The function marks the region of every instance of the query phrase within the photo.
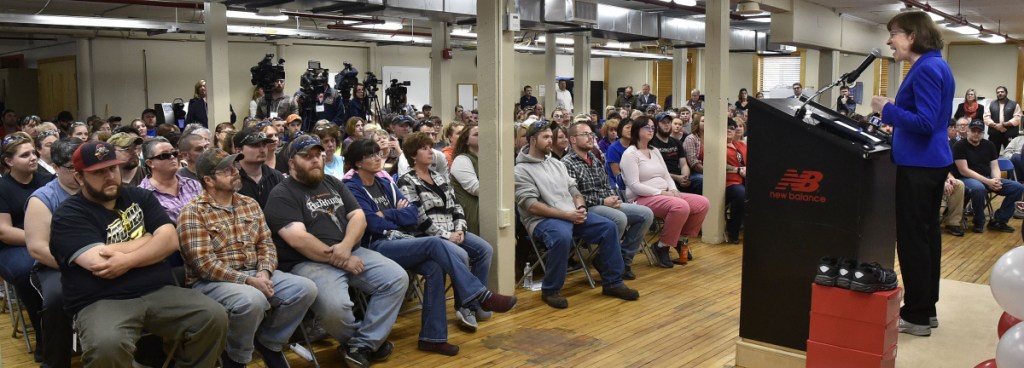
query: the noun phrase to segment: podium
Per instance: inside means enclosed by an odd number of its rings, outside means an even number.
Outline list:
[[[877,262],[887,268],[892,268],[895,252],[895,215],[894,211],[895,167],[890,158],[890,145],[882,136],[861,131],[853,120],[815,103],[809,103],[807,116],[802,120],[793,117],[801,102],[794,99],[751,100],[749,124],[747,208],[742,266],[742,289],[739,333],[742,339],[806,352],[810,319],[811,287],[820,258],[826,256],[854,258],[862,262]]]

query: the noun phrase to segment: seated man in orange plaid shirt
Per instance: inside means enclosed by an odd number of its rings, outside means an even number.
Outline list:
[[[308,279],[277,270],[277,252],[263,214],[256,200],[236,193],[242,187],[237,161],[242,158],[241,154],[229,155],[220,149],[212,148],[198,158],[197,175],[204,189],[202,193],[182,209],[178,229],[183,256],[186,262],[187,284],[227,307],[229,317],[227,346],[221,359],[223,367],[244,367],[252,358],[253,349],[258,350],[269,368],[288,368],[282,349],[317,296],[317,287]]]

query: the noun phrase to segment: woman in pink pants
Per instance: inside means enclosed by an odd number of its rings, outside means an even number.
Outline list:
[[[674,266],[669,254],[669,247],[675,246],[679,254],[678,262],[683,265],[687,262],[689,251],[688,246],[681,240],[681,236],[690,237],[697,236],[709,208],[709,201],[701,195],[678,192],[658,149],[650,149],[648,143],[653,139],[656,127],[654,121],[645,115],[635,120],[631,135],[631,144],[622,155],[620,166],[626,188],[625,193],[627,200],[649,207],[657,217],[664,219],[665,225],[658,244],[653,250],[661,267],[670,268]]]

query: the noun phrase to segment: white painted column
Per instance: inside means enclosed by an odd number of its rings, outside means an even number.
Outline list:
[[[724,242],[725,220],[724,216],[725,204],[725,192],[727,99],[729,95],[727,88],[729,57],[729,0],[708,0],[707,7],[706,43],[704,68],[706,75],[705,81],[706,99],[704,104],[705,114],[704,185],[704,195],[710,202],[710,210],[703,224],[703,243],[716,244]]]
[[[208,127],[215,127],[217,123],[230,121],[230,91],[229,68],[229,49],[227,39],[227,30],[226,7],[223,3],[215,2],[205,2],[204,19],[206,23],[205,44],[206,49],[207,73],[206,79],[208,114]],[[249,106],[240,106],[241,111],[247,110]]]
[[[557,75],[557,62],[556,58],[557,54],[556,35],[552,33],[545,34],[545,79],[543,83],[546,89],[545,94],[541,102],[544,106],[544,111],[547,117],[550,117],[555,108],[556,102],[555,93],[558,88],[557,83],[555,79]]]
[[[582,32],[574,35],[574,53],[573,57],[574,69],[573,109],[575,114],[588,113],[591,109],[590,102],[591,98],[590,83],[590,74],[591,54],[590,45],[591,37],[589,32]],[[598,109],[600,114],[603,114],[602,107]]]
[[[689,95],[689,91],[686,90],[687,76],[687,61],[688,49],[682,48],[677,48],[673,50],[673,63],[672,68],[674,78],[672,92],[673,97],[672,102],[673,107],[677,108],[683,106]],[[663,104],[665,96],[661,96],[662,101],[658,103]]]
[[[444,60],[442,55],[444,50],[450,46],[450,38],[449,25],[445,22],[435,22],[432,29],[432,46],[430,56],[431,60],[430,73],[430,93],[429,102],[433,107],[432,114],[440,117],[442,122],[453,122],[454,104],[456,98],[452,81],[451,60]]]
[[[76,41],[77,45],[76,65],[78,104],[78,112],[73,116],[90,116],[96,114],[94,103],[94,97],[92,81],[93,74],[92,59],[92,40],[88,38],[81,38]]]
[[[491,270],[490,287],[501,293],[512,294],[515,288],[514,189],[513,169],[514,165],[514,141],[512,115],[514,102],[518,100],[518,89],[515,77],[515,56],[513,46],[513,32],[503,31],[505,7],[492,0],[477,0],[478,54],[478,86],[480,122],[479,147],[479,170],[478,175],[481,179],[479,194],[479,217],[481,236],[494,247],[494,260]]]
[[[839,51],[826,51],[820,51],[818,77],[818,91],[837,80],[840,78],[839,63],[841,59],[841,55]],[[821,95],[817,100],[818,103],[833,110],[837,108],[835,103],[840,94],[839,86]],[[866,71],[859,79],[870,78],[870,74]]]

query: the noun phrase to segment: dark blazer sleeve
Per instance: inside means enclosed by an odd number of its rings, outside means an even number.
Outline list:
[[[955,112],[953,117],[954,119],[958,119],[964,116],[965,116],[964,103],[960,103],[957,108]],[[980,103],[979,106],[980,108]]]

